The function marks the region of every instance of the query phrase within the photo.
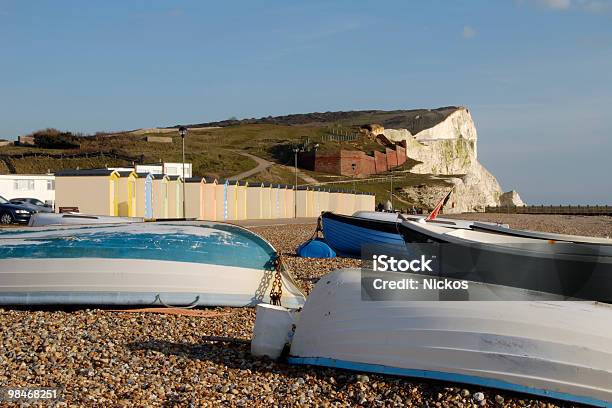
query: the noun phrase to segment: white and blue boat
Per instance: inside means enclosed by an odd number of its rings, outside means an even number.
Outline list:
[[[250,306],[269,301],[269,294],[275,274],[275,265],[278,255],[272,245],[251,231],[235,225],[211,222],[159,222],[153,223],[110,224],[57,226],[5,231],[0,233],[0,305],[96,305],[100,306],[135,305],[211,306]],[[281,304],[290,308],[300,307],[306,300],[287,270],[281,270],[282,292]]]
[[[403,300],[367,301],[362,300],[362,274],[360,269],[334,271],[319,280],[300,314],[292,339],[289,362],[295,364],[322,366],[365,372],[440,380],[502,389],[584,404],[609,407],[612,403],[612,330],[610,326],[612,305],[583,301],[562,301],[563,297],[508,287],[495,287],[484,283],[470,282],[469,295],[479,293],[480,301],[440,301],[437,291],[408,291]],[[507,292],[516,301],[495,301],[500,290]],[[387,273],[388,278],[418,278],[417,274]],[[481,296],[491,295],[489,301]]]
[[[387,246],[394,245],[404,246],[404,241],[399,231],[399,225],[405,220],[425,220],[424,216],[407,215],[395,213],[367,211],[359,211],[350,216],[326,212],[321,215],[321,226],[325,240],[340,256],[360,258],[363,245],[383,245]],[[448,228],[459,229],[468,229],[472,227],[473,221],[439,218],[425,222],[435,225],[442,225]]]

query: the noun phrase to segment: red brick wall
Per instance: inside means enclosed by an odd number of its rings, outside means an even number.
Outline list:
[[[375,165],[376,173],[379,173],[384,172],[388,170],[387,163],[386,154],[376,151],[374,151]]]
[[[390,169],[398,166],[397,153],[394,149],[386,148],[387,163],[387,167]]]
[[[318,172],[322,172],[334,174],[341,174],[341,157],[338,152],[324,153],[319,153],[317,152],[315,161],[314,162],[314,170]]]
[[[343,150],[336,152],[317,152],[315,158],[312,153],[308,152],[300,153],[299,162],[300,167],[321,172],[348,176],[359,175],[371,175],[383,172],[403,164],[406,160],[406,155],[405,148],[397,145],[395,150],[386,147],[385,153],[375,151],[373,156],[369,155],[362,151],[355,151]],[[355,168],[353,170],[353,164],[355,164]]]
[[[407,160],[407,156],[406,149],[400,145],[396,145],[397,165],[399,166],[403,165],[406,161]]]

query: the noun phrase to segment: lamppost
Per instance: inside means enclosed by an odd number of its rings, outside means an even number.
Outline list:
[[[390,195],[391,209],[395,208],[393,206],[393,171],[391,171],[390,174]]]
[[[352,169],[353,185],[353,194],[357,193],[356,192],[355,177],[356,176],[355,171],[356,167],[356,163],[352,163],[351,165]]]
[[[297,167],[298,153],[302,150],[297,146],[292,149],[294,153],[294,166],[295,174],[294,195],[294,218],[297,218],[297,182],[298,176]]]
[[[187,133],[187,127],[181,126],[178,130],[180,135],[182,139],[182,210],[183,208],[182,217],[186,219],[185,188],[185,136]]]

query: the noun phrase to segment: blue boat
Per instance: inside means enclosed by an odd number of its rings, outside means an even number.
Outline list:
[[[326,212],[321,215],[321,224],[325,241],[341,256],[357,258],[361,257],[362,246],[370,244],[391,245],[404,245],[404,241],[398,231],[398,222],[389,220],[342,215],[330,212]]]
[[[0,232],[0,305],[140,305],[221,306],[252,306],[270,299],[269,295],[276,272],[275,266],[278,256],[272,245],[256,234],[239,226],[212,222],[159,222],[149,223],[78,225],[33,228]],[[282,305],[291,308],[300,307],[306,300],[287,270],[281,270]]]

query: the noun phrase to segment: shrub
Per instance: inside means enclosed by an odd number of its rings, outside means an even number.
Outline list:
[[[57,149],[76,149],[80,148],[79,137],[70,132],[62,132],[56,129],[50,128],[34,132],[31,136],[33,136],[35,145],[42,148]]]

